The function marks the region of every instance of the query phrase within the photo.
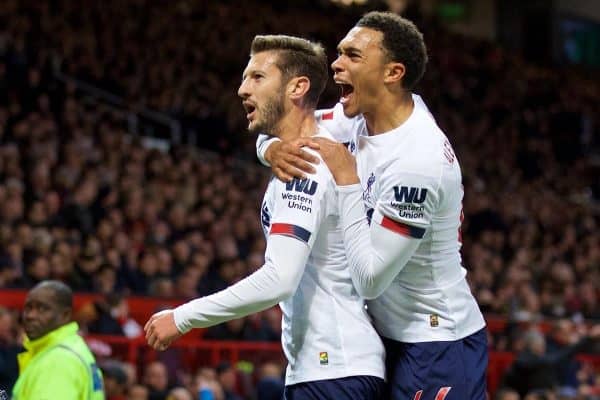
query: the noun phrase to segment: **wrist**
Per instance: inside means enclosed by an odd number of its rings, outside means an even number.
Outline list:
[[[356,184],[360,183],[360,181],[356,173],[352,173],[354,174],[345,174],[334,177],[337,185],[340,186],[347,186]]]
[[[276,151],[279,146],[281,146],[281,141],[279,140],[271,140],[271,141],[265,150],[264,157],[267,162],[272,165],[272,161],[273,161],[271,157],[274,151]]]

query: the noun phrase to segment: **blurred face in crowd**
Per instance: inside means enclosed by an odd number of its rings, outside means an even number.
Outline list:
[[[13,340],[14,319],[13,318],[9,311],[1,307],[0,308],[0,343],[12,342]]]
[[[145,372],[144,383],[153,389],[158,391],[162,391],[167,389],[168,383],[168,378],[167,371],[165,365],[160,362],[153,362],[149,364]]]
[[[341,94],[340,103],[343,105],[345,116],[353,117],[361,113],[367,113],[377,108],[380,99],[379,94],[383,88],[384,76],[386,64],[386,58],[382,44],[383,34],[378,31],[363,27],[355,27],[342,39],[338,46],[338,58],[331,64],[334,72],[334,80],[341,88]]]
[[[273,134],[277,123],[282,117],[284,113],[284,94],[282,78],[282,73],[276,64],[278,55],[276,51],[264,51],[253,55],[243,73],[242,82],[237,93],[242,99],[248,122],[248,131],[252,133],[258,133],[262,132],[266,133]]]
[[[23,324],[25,332],[30,340],[35,340],[58,328],[63,325],[67,324],[70,320],[71,310],[60,305],[56,300],[54,291],[50,288],[40,287],[30,291],[26,299],[23,311]]]
[[[148,400],[149,395],[149,391],[148,390],[145,386],[136,384],[136,385],[131,386],[128,392],[128,399],[131,400]]]

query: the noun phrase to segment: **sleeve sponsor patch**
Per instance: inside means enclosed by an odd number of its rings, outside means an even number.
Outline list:
[[[311,234],[309,231],[299,226],[291,224],[279,223],[273,223],[271,227],[270,234],[274,234],[287,236],[295,238],[306,243],[309,241]]]
[[[385,216],[384,215],[381,222],[381,226],[392,231],[403,235],[415,238],[420,239],[424,236],[425,232],[425,228],[421,228],[408,225],[394,220]]]

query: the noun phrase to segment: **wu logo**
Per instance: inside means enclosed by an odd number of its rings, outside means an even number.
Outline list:
[[[298,178],[294,178],[291,182],[286,183],[286,191],[292,191],[292,190],[297,192],[302,193],[309,195],[313,195],[316,191],[319,183],[307,179],[299,180]]]
[[[425,201],[427,194],[427,189],[423,188],[419,188],[403,186],[394,186],[394,193],[396,202],[415,203],[422,203]]]

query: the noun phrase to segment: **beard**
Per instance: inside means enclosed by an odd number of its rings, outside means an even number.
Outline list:
[[[284,95],[283,90],[280,90],[272,96],[267,99],[263,107],[257,110],[258,114],[256,121],[248,127],[248,131],[253,134],[264,133],[271,135],[275,134],[274,130],[277,124],[281,119],[284,113]]]

